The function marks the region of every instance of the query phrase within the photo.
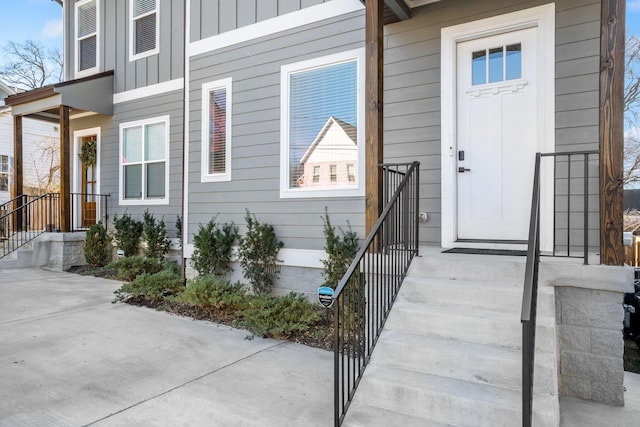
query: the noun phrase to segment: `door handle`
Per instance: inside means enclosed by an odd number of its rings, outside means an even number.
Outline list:
[[[470,170],[470,169],[462,167],[459,167],[458,170],[459,173],[469,172]]]

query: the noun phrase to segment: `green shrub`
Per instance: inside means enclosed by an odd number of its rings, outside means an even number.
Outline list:
[[[130,282],[134,280],[139,276],[143,274],[154,274],[159,272],[168,267],[167,269],[176,275],[176,269],[172,269],[167,261],[166,263],[154,258],[148,258],[141,256],[132,256],[117,260],[109,264],[108,267],[117,270],[117,279]]]
[[[345,274],[358,252],[358,237],[356,233],[352,231],[349,223],[347,222],[349,229],[345,232],[342,228],[338,228],[343,236],[341,237],[337,234],[335,229],[331,224],[328,213],[325,207],[325,214],[322,218],[324,224],[325,250],[329,257],[322,261],[323,265],[323,275],[325,279],[324,285],[335,289]]]
[[[121,217],[114,215],[114,226],[115,230],[114,234],[114,238],[119,249],[123,250],[125,257],[137,255],[140,241],[143,229],[143,225],[141,222],[134,219],[125,212]]]
[[[175,229],[176,227],[176,236],[179,240],[181,247],[182,245],[182,217],[178,215],[177,217],[176,215]]]
[[[143,298],[152,302],[159,302],[168,296],[175,295],[184,288],[182,277],[169,270],[163,270],[154,274],[143,273],[130,283],[124,283],[119,289],[114,292],[116,296],[114,302],[123,302],[133,298]]]
[[[169,242],[164,221],[162,219],[158,221],[155,218],[148,210],[145,210],[143,217],[143,235],[146,245],[143,252],[146,257],[150,258],[163,259],[169,250]]]
[[[198,231],[194,236],[194,251],[192,255],[192,265],[199,275],[208,275],[212,274],[221,276],[231,270],[230,265],[233,245],[237,238],[238,232],[237,227],[232,224],[225,224],[220,228],[213,217],[205,226],[199,225]]]
[[[210,275],[205,276],[200,276],[188,282],[183,291],[175,297],[176,301],[206,309],[214,309],[222,311],[235,311],[243,308],[247,300],[247,294],[242,284],[238,282],[233,284],[216,276]]]
[[[106,229],[100,221],[99,223],[90,226],[86,233],[84,248],[85,260],[88,265],[94,267],[104,267],[108,262],[110,257],[109,248],[110,239]]]
[[[285,339],[298,332],[308,331],[309,327],[319,321],[321,317],[320,308],[308,302],[304,296],[292,292],[286,296],[273,298],[265,294],[253,296],[250,301],[247,308],[236,313],[241,316],[241,320],[237,322],[238,325],[246,328],[255,335],[280,339]]]
[[[277,239],[272,225],[260,222],[253,216],[252,216],[247,209],[245,219],[247,226],[247,232],[240,240],[238,253],[239,261],[244,271],[244,277],[250,281],[253,290],[257,293],[266,293],[270,292],[277,277],[276,272],[276,264],[278,251],[285,244]]]

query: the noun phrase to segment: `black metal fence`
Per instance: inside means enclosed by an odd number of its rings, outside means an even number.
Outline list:
[[[0,258],[4,257],[33,240],[45,232],[57,232],[61,231],[60,211],[60,193],[48,193],[40,196],[31,196],[25,195],[19,196],[6,203],[0,205]],[[107,227],[108,195],[89,194],[71,193],[70,232],[85,230],[91,225],[100,221]]]
[[[385,198],[387,202],[381,215],[343,278],[338,285],[333,296],[334,335],[334,422],[337,427],[341,424],[365,369],[413,257],[418,254],[419,171],[419,163],[381,165],[385,188],[391,190]]]

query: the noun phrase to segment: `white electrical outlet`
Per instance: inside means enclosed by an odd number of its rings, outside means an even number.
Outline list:
[[[419,215],[419,221],[423,223],[426,223],[428,220],[428,214],[425,212],[420,212]]]

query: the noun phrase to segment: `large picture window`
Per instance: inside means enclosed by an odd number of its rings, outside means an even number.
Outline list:
[[[147,56],[159,53],[159,45],[158,41],[159,35],[159,1],[155,0],[130,0],[131,6],[131,19],[129,35],[130,35],[130,60],[135,60]]]
[[[97,0],[84,0],[76,3],[75,7],[76,23],[76,50],[75,54],[76,62],[76,76],[79,77],[93,73],[98,70],[98,21],[98,13]]]
[[[362,78],[364,74],[363,50],[359,49],[282,67],[282,94],[281,197],[326,197],[363,195],[362,165],[364,152],[362,147],[364,124],[362,113]]]
[[[201,177],[202,182],[231,181],[231,144],[232,90],[232,80],[229,78],[213,82],[202,84],[202,147],[201,166],[202,170]]]
[[[169,116],[165,116],[136,122],[120,124],[120,204],[168,204],[168,174]]]
[[[9,156],[5,155],[0,155],[0,192],[9,192]]]

